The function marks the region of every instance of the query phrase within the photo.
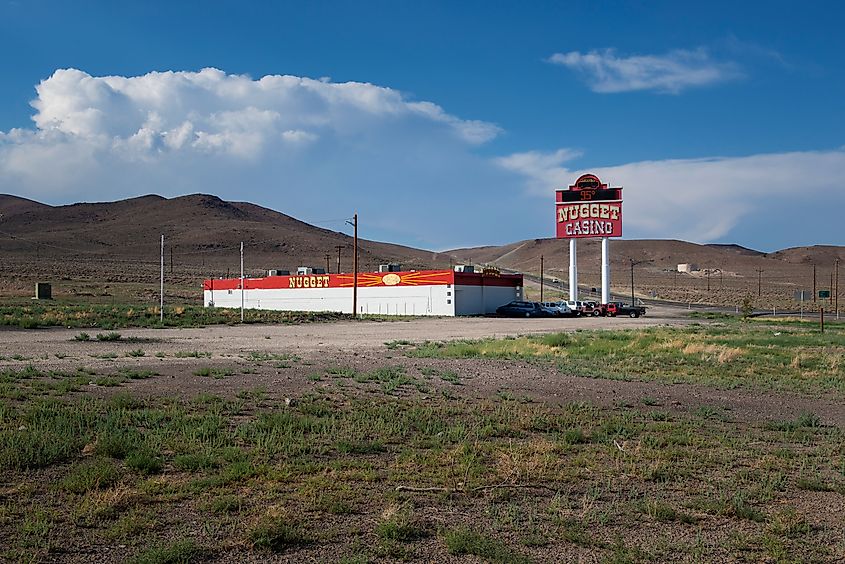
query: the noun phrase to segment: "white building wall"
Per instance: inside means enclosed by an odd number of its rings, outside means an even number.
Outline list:
[[[455,299],[451,285],[443,285],[359,287],[357,300],[358,314],[455,316]],[[244,307],[248,309],[257,309],[287,311],[326,311],[352,313],[352,288],[294,289],[285,289],[248,289],[244,291]],[[217,307],[241,308],[241,290],[233,290],[204,290],[204,301],[206,305],[212,304]]]

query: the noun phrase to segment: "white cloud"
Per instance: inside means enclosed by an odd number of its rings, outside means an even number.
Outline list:
[[[664,93],[677,93],[691,87],[698,87],[741,77],[741,71],[736,63],[714,61],[706,49],[699,48],[694,50],[674,50],[662,55],[634,55],[626,57],[618,57],[614,49],[594,50],[587,53],[573,52],[553,54],[547,61],[564,66],[580,74],[593,91],[603,93],[613,93],[644,90],[653,90]]]
[[[291,76],[263,76],[259,80],[207,68],[197,72],[154,72],[134,77],[112,76],[95,77],[77,69],[61,69],[37,85],[32,128],[0,132],[0,190],[55,204],[86,200],[113,200],[152,192],[168,196],[197,192],[213,193],[227,199],[250,200],[305,219],[350,215],[356,210],[369,218],[370,235],[433,245],[444,244],[462,230],[471,233],[473,228],[458,221],[464,211],[447,203],[476,191],[486,195],[497,167],[475,153],[475,147],[495,138],[501,131],[495,124],[456,117],[432,102],[411,100],[394,89],[366,83],[342,83]],[[431,217],[457,223],[453,233],[430,228]]]
[[[603,181],[623,186],[625,231],[626,238],[674,238],[705,243],[729,238],[766,248],[779,244],[843,243],[841,235],[835,236],[845,202],[841,181],[845,174],[845,150],[767,154],[738,157],[723,157],[639,162],[581,170],[565,167],[571,156],[567,150],[550,153],[521,153],[498,159],[499,165],[523,176],[526,188],[533,196],[550,199],[553,190],[567,187],[578,176],[586,172],[596,173]],[[748,233],[747,224],[755,224],[754,233]]]

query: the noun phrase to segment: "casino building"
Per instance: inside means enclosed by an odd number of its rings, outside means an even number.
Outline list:
[[[523,300],[523,276],[519,274],[502,274],[491,268],[476,273],[472,267],[455,267],[455,270],[440,270],[364,272],[358,274],[357,306],[359,314],[451,316],[494,313],[497,307],[514,300]],[[353,305],[353,274],[318,274],[308,269],[300,269],[300,274],[269,275],[261,278],[245,278],[241,289],[241,278],[204,280],[204,306],[235,308],[259,309],[289,311],[326,311],[351,313]]]

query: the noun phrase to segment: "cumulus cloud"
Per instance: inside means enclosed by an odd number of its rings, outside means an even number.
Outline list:
[[[457,194],[480,188],[491,164],[475,154],[474,148],[495,138],[501,132],[496,124],[454,116],[435,103],[410,99],[398,90],[372,84],[275,75],[254,79],[209,68],[196,72],[153,72],[140,76],[94,76],[77,69],[60,69],[36,86],[37,96],[32,102],[34,128],[0,132],[0,190],[52,203],[64,203],[81,200],[112,200],[148,192],[171,196],[191,192],[210,192],[229,199],[248,199],[306,219],[350,215],[355,209],[369,216],[371,227],[386,226],[384,233],[370,233],[412,242],[437,244],[422,221],[402,220],[397,225],[406,232],[397,234],[395,217],[413,208],[443,215],[443,204]]]
[[[839,216],[845,207],[845,194],[840,185],[845,171],[845,150],[840,150],[766,154],[741,157],[722,157],[638,162],[583,170],[567,167],[572,154],[566,150],[549,153],[521,153],[498,159],[499,165],[523,176],[525,189],[538,198],[550,198],[553,190],[567,187],[579,175],[588,172],[596,173],[603,181],[623,185],[625,232],[626,238],[674,238],[704,243],[734,239],[766,249],[778,244],[787,245],[825,243],[841,244],[841,234],[837,237]]]
[[[676,94],[687,88],[704,86],[740,77],[742,75],[738,64],[731,62],[722,62],[714,60],[706,49],[699,48],[694,50],[674,50],[662,55],[634,55],[625,57],[617,55],[614,49],[594,50],[584,53],[579,52],[557,53],[548,58],[548,62],[566,67],[579,74],[593,91],[601,93],[613,93],[646,90]]]

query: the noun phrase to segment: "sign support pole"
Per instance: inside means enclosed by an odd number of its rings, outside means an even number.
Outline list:
[[[161,238],[161,250],[160,257],[161,261],[160,288],[160,323],[163,323],[163,317],[164,295],[164,236],[162,233]]]
[[[610,266],[609,243],[609,238],[601,238],[602,262],[602,277],[601,304],[607,304],[610,302]]]
[[[569,287],[570,301],[577,301],[578,297],[578,286],[577,263],[577,256],[576,239],[572,237],[569,241]]]

